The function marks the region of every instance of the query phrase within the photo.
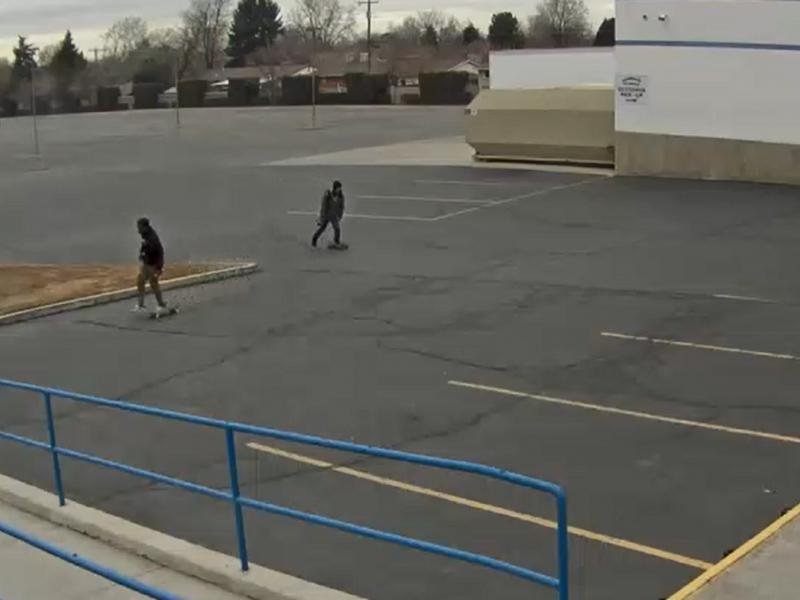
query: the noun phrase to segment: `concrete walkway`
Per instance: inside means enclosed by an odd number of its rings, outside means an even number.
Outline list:
[[[251,563],[247,573],[241,571],[239,560],[86,506],[68,499],[66,506],[59,508],[57,498],[53,494],[0,474],[0,522],[24,535],[49,543],[63,551],[75,553],[102,566],[181,598],[227,600],[246,597],[261,600],[364,600],[357,597]],[[103,600],[141,597],[119,587],[0,532],[0,600],[20,600],[96,598]]]
[[[360,148],[329,153],[280,160],[266,163],[266,166],[415,166],[466,167],[476,169],[493,169],[539,171],[563,173],[594,174],[605,176],[613,175],[613,170],[604,168],[525,162],[492,162],[474,161],[474,149],[467,144],[463,136],[447,137]]]
[[[48,598],[75,600],[90,598],[97,600],[139,599],[144,597],[9,536],[0,531],[0,597],[4,600],[36,600]],[[208,600],[234,600],[244,598],[203,582],[169,570],[145,559],[115,548],[76,532],[0,503],[0,522],[87,559],[144,583],[187,599]]]
[[[800,512],[800,506],[779,521],[770,526],[703,576],[669,599],[671,600],[797,600],[800,594]]]

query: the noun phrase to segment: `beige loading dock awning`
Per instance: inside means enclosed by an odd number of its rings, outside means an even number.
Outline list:
[[[467,141],[475,150],[477,160],[503,160],[590,164],[614,166],[614,88],[604,86],[528,90],[484,90],[467,109]]]

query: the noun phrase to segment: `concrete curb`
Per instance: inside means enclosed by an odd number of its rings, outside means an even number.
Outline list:
[[[712,567],[701,574],[672,595],[666,600],[689,600],[697,595],[732,568],[737,563],[745,559],[776,535],[785,527],[800,517],[800,505],[797,505],[768,526]]]
[[[134,287],[75,299],[25,310],[4,315],[0,315],[0,326],[8,325],[41,318],[67,312],[111,303],[130,298],[136,297],[138,290]],[[227,279],[249,275],[258,271],[258,265],[254,263],[244,263],[224,267],[211,271],[164,281],[161,286],[165,290],[170,290],[219,281]]]
[[[57,496],[14,479],[0,475],[0,500],[8,505],[91,537],[117,548],[148,559],[171,570],[208,582],[230,592],[258,600],[364,600],[357,597],[252,564],[248,573],[241,572],[238,560],[226,555],[187,542],[71,501],[65,507],[59,507]]]

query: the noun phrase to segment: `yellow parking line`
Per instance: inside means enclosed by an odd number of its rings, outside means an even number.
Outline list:
[[[800,444],[800,438],[791,436],[755,430],[731,427],[648,413],[623,409],[607,406],[534,394],[486,385],[459,381],[448,381],[449,385],[513,397],[530,399],[536,401],[598,412],[672,424],[730,434],[766,439],[785,443]]]
[[[551,529],[556,530],[558,524],[554,521],[473,500],[405,482],[376,475],[347,467],[338,467],[328,462],[257,443],[248,443],[247,446],[251,449],[352,477],[408,492],[434,498],[470,508]],[[570,534],[579,537],[698,569],[707,569],[711,567],[711,563],[618,538],[575,527],[569,527]]]
[[[644,342],[655,344],[689,348],[721,352],[747,355],[757,357],[796,361],[800,360],[800,356],[742,349],[738,348],[695,343],[677,340],[663,339],[629,335],[610,332],[602,332],[601,337],[613,338],[622,340]]]
[[[700,589],[732,567],[735,563],[744,558],[758,548],[791,522],[800,517],[800,504],[760,532],[722,560],[668,598],[668,600],[686,600],[694,596]]]

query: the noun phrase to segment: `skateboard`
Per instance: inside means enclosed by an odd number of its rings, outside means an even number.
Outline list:
[[[168,307],[166,311],[160,313],[156,311],[151,311],[148,318],[152,319],[159,320],[159,319],[176,315],[179,311],[179,305],[174,305]]]
[[[334,243],[329,243],[328,245],[328,249],[331,250],[337,250],[341,251],[350,249],[349,248],[349,244],[345,243],[338,244]]]

